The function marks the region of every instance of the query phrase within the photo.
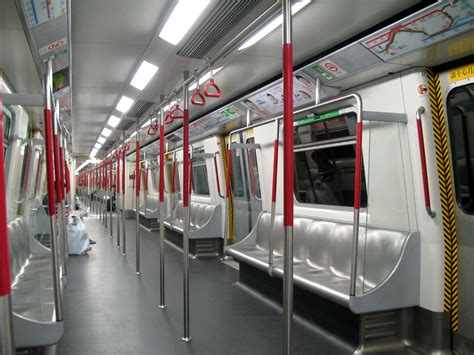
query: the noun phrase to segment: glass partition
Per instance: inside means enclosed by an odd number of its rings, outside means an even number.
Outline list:
[[[361,215],[359,234],[357,293],[365,293],[380,285],[390,274],[396,265],[401,255],[402,249],[410,230],[410,218],[407,195],[407,180],[405,160],[409,158],[405,156],[402,147],[407,145],[405,123],[370,121],[364,121],[363,150],[365,173],[368,196],[366,207]]]

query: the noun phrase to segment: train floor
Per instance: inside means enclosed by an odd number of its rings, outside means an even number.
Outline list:
[[[127,255],[123,257],[120,250],[116,248],[116,223],[114,223],[114,239],[94,214],[84,221],[90,237],[96,241],[88,255],[70,257],[68,261],[68,284],[65,290],[64,303],[65,334],[56,348],[58,354],[219,354],[279,354],[282,350],[282,330],[281,307],[253,294],[238,284],[238,271],[217,259],[190,260],[190,325],[192,341],[188,343],[181,340],[183,334],[182,273],[182,251],[166,243],[166,310],[158,309],[159,295],[159,234],[141,229],[141,276],[135,275],[135,220],[127,220]],[[355,349],[299,319],[295,319],[294,327],[293,354],[351,354]]]

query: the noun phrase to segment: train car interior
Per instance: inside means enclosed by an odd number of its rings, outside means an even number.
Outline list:
[[[135,0],[0,0],[0,253],[0,354],[60,354],[474,354],[474,0]]]

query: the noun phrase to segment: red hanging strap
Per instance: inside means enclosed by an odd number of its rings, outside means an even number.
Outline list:
[[[205,98],[200,91],[199,87],[198,89],[197,87],[194,93],[191,98],[191,103],[194,105],[200,106],[204,106],[206,102]]]
[[[220,88],[215,82],[213,78],[211,78],[209,82],[205,85],[204,91],[204,95],[208,97],[218,98],[219,97],[222,95],[222,92]],[[214,90],[215,91],[210,91],[210,90]]]

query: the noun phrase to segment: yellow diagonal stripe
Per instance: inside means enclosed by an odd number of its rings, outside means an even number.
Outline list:
[[[442,212],[443,228],[443,233],[445,245],[444,266],[444,311],[450,314],[450,323],[451,329],[454,333],[459,330],[458,313],[458,246],[455,216],[453,190],[451,176],[451,172],[446,124],[442,99],[439,75],[428,69],[427,75],[429,87],[431,112],[436,152],[437,169],[439,181]]]
[[[231,195],[227,202],[227,209],[226,219],[228,226],[228,242],[231,243],[233,242],[234,231],[233,210],[233,199]],[[228,175],[228,170],[227,151],[225,141],[225,137],[221,136],[219,139],[220,143],[221,155],[223,163],[225,182]],[[225,190],[224,193],[225,195]]]

